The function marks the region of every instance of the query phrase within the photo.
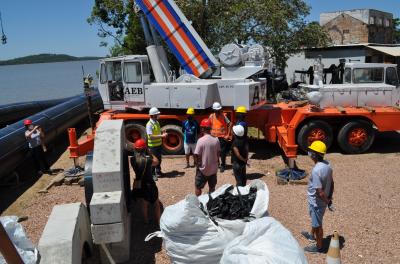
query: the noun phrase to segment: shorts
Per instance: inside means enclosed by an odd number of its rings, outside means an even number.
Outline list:
[[[184,142],[184,151],[186,155],[188,155],[192,153],[193,155],[196,147],[196,143],[188,143]]]
[[[132,190],[132,195],[134,199],[137,198],[142,198],[146,201],[152,204],[153,204],[157,201],[158,197],[158,189],[155,183],[156,182],[152,182],[144,183],[142,181],[142,185],[140,189],[136,189]]]
[[[199,189],[203,189],[206,183],[208,183],[209,189],[214,189],[217,183],[217,178],[216,174],[215,174],[208,176],[204,176],[199,169],[196,169],[195,183],[195,187]]]
[[[308,204],[309,213],[311,218],[311,226],[314,228],[322,227],[323,222],[323,218],[326,208],[326,206],[315,206]]]

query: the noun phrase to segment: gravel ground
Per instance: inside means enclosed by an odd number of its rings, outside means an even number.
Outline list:
[[[343,247],[341,251],[343,263],[400,263],[400,230],[397,225],[400,214],[400,195],[398,191],[399,181],[398,174],[400,153],[379,154],[375,153],[360,155],[345,155],[335,153],[326,155],[334,170],[335,187],[334,202],[336,209],[334,213],[327,211],[324,220],[325,238],[335,230],[339,230]],[[291,231],[301,246],[305,246],[309,243],[299,235],[301,230],[308,230],[310,225],[306,201],[306,185],[278,185],[274,176],[275,170],[284,166],[282,159],[274,154],[268,155],[254,154],[248,173],[251,179],[259,178],[267,183],[270,193],[269,213]],[[24,193],[3,215],[14,213],[20,215],[28,215],[29,219],[23,223],[29,237],[37,244],[38,240],[53,206],[60,203],[84,201],[83,188],[76,186],[61,186],[52,188],[48,194],[40,195],[32,191]],[[182,199],[188,194],[194,192],[194,169],[182,169],[186,161],[182,158],[165,158],[162,165],[163,171],[167,173],[167,177],[159,179],[157,183],[163,205],[168,206]],[[140,244],[143,236],[155,229],[142,228],[139,214],[134,216],[134,235],[136,229],[138,236],[134,240],[136,244],[132,253],[135,255],[133,263],[170,263],[165,251],[154,241],[152,246]],[[218,187],[226,183],[234,183],[234,178],[230,169],[224,173],[218,175]],[[309,171],[313,165],[307,156],[299,156],[297,160],[300,167]],[[325,254],[307,255],[310,263],[325,263]],[[64,154],[53,167],[69,167],[71,163]],[[51,178],[44,175],[31,189],[36,190]],[[271,147],[263,143],[261,147]]]

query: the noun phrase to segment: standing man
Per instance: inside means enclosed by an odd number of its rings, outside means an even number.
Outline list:
[[[304,231],[300,233],[311,242],[316,241],[316,244],[311,245],[304,248],[305,252],[315,253],[322,252],[323,248],[323,218],[327,205],[330,208],[334,186],[332,169],[328,161],[323,159],[327,149],[325,144],[321,141],[314,141],[309,148],[308,154],[315,164],[314,168],[313,168],[309,179],[307,191],[308,197],[308,207],[311,220],[311,233]]]
[[[195,195],[200,196],[204,187],[206,183],[208,183],[209,189],[209,193],[214,192],[217,181],[218,162],[220,153],[220,144],[218,139],[210,135],[211,123],[209,119],[203,119],[200,124],[201,130],[203,136],[198,140],[194,154],[195,156],[196,169],[195,184]]]
[[[161,112],[155,107],[153,107],[149,110],[150,120],[146,123],[147,143],[149,148],[151,152],[158,160],[158,165],[152,167],[152,172],[154,180],[157,181],[158,177],[162,177],[161,167],[162,157],[162,139],[167,137],[167,133],[162,133],[160,125],[158,121],[159,116]]]
[[[45,157],[45,151],[47,151],[46,147],[44,144],[44,135],[42,129],[38,126],[34,126],[32,120],[26,119],[24,122],[25,130],[26,128],[25,135],[26,139],[34,162],[35,168],[39,176],[45,173],[50,171],[50,167]]]
[[[247,167],[249,148],[247,139],[245,136],[245,131],[244,127],[240,125],[237,125],[233,127],[234,138],[232,148],[232,161],[233,171],[236,181],[236,186],[246,186],[247,177],[246,172],[246,165]]]
[[[228,118],[223,113],[221,104],[218,102],[214,102],[212,107],[214,111],[209,117],[209,119],[211,122],[211,135],[218,138],[220,143],[221,152],[220,157],[221,158],[220,171],[221,173],[225,171],[226,165],[226,157],[231,147],[230,139],[231,137],[232,124]]]
[[[186,167],[184,167],[189,169],[190,165],[189,158],[190,160],[190,155],[194,153],[199,132],[199,125],[197,121],[193,119],[195,112],[194,108],[189,107],[186,112],[187,116],[187,120],[183,121],[182,127],[182,131],[184,135],[184,148],[186,159]]]
[[[144,221],[147,225],[149,222],[149,218],[148,207],[150,203],[154,209],[154,214],[156,219],[159,225],[161,213],[161,209],[160,202],[158,196],[158,189],[154,180],[152,176],[152,167],[157,166],[158,162],[157,158],[149,153],[146,143],[143,139],[140,139],[135,142],[134,147],[135,151],[134,155],[130,158],[130,162],[136,176],[135,178],[133,195],[137,195],[139,197],[143,199],[142,208],[144,217]]]
[[[244,130],[244,137],[247,138],[248,126],[246,121],[245,120],[247,112],[247,110],[245,106],[238,106],[235,112],[236,121],[236,125],[240,125],[243,126]]]

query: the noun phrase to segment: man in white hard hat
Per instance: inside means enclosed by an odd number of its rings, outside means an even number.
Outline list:
[[[218,102],[214,102],[212,107],[214,111],[209,117],[211,124],[211,135],[219,139],[221,151],[220,156],[221,161],[220,168],[220,173],[224,172],[226,164],[226,154],[230,151],[231,143],[230,144],[231,136],[232,124],[225,114],[222,111],[222,105]]]
[[[246,166],[248,162],[249,145],[248,144],[247,137],[245,137],[245,128],[241,125],[234,125],[233,128],[234,138],[232,146],[232,157],[231,155],[232,161],[233,171],[236,181],[236,186],[246,186],[247,177],[246,172]]]
[[[152,168],[153,178],[156,182],[158,179],[158,177],[162,176],[161,168],[162,154],[162,139],[167,137],[168,133],[162,133],[160,125],[158,121],[159,116],[160,112],[156,107],[152,107],[149,111],[150,118],[146,125],[147,140],[147,144],[152,154],[157,158],[159,162],[157,166]]]

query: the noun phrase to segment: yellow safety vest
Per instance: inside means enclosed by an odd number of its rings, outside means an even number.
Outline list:
[[[157,121],[154,123],[149,120],[146,126],[150,124],[152,127],[153,134],[151,135],[161,135],[161,128],[159,122]],[[147,134],[147,143],[149,147],[154,147],[161,146],[162,144],[162,138],[155,139],[151,139],[149,134],[148,136]]]

